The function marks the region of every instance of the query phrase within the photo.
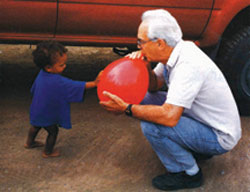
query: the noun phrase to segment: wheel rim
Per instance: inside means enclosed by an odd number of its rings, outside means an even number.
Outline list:
[[[250,59],[248,59],[248,60],[244,66],[242,71],[240,83],[241,85],[241,87],[244,93],[248,98],[249,100],[250,98]]]

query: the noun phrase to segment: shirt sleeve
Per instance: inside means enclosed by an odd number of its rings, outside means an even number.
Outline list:
[[[184,107],[190,109],[193,102],[201,89],[203,83],[205,79],[204,73],[202,73],[196,68],[183,64],[185,65],[180,66],[170,78],[170,83],[168,91],[166,103],[169,103],[175,105]]]
[[[70,102],[79,102],[83,101],[86,82],[82,81],[78,81],[72,80],[68,78],[62,77],[62,88],[65,95],[67,101]]]
[[[162,80],[164,80],[164,66],[165,68],[164,64],[160,63],[159,62],[153,70],[157,77],[158,78]]]

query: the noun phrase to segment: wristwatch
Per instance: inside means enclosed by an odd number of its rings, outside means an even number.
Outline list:
[[[132,116],[133,115],[131,110],[132,104],[129,104],[126,109],[125,112],[126,115],[128,116]]]

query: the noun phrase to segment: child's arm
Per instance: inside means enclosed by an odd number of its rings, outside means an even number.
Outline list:
[[[94,81],[90,81],[86,82],[85,87],[86,89],[95,88],[99,82],[103,71],[100,71],[98,75]]]

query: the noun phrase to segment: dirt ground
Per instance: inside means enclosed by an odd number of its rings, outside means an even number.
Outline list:
[[[0,191],[27,192],[158,192],[151,185],[151,179],[158,174],[163,174],[165,170],[141,132],[138,120],[123,115],[116,116],[105,111],[99,105],[95,90],[88,91],[84,102],[72,104],[71,111],[73,129],[69,130],[60,129],[56,147],[61,151],[61,156],[53,159],[45,159],[41,156],[42,148],[29,150],[23,148],[29,127],[29,107],[31,100],[29,89],[38,71],[32,62],[31,52],[35,48],[27,45],[0,45],[0,72],[3,76],[0,86],[0,138],[1,142],[0,151]],[[195,189],[181,191],[204,192],[250,192],[250,117],[241,117],[243,132],[243,136],[236,148],[230,152],[221,156],[215,157],[208,161],[200,163],[206,181],[202,187]],[[99,70],[103,69],[106,65],[119,57],[113,53],[111,48],[73,47],[68,47],[69,51],[68,67],[65,75],[74,79],[87,81],[94,79]],[[45,141],[46,132],[42,131],[38,136],[38,140]]]

